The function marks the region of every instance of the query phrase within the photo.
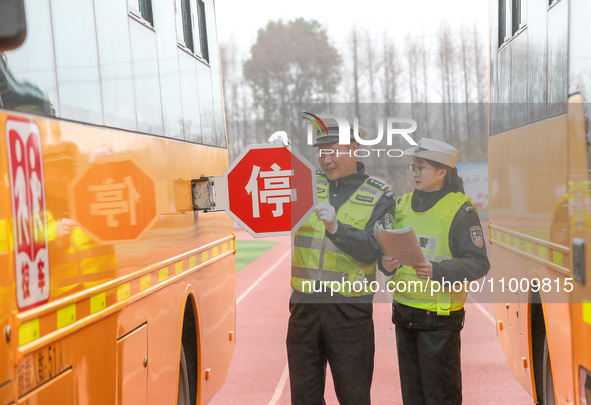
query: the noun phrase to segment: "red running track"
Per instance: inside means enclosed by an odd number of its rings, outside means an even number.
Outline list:
[[[226,383],[210,403],[215,405],[248,404],[290,404],[289,383],[285,342],[289,312],[288,307],[290,292],[289,280],[291,252],[290,236],[262,239],[277,242],[275,246],[237,274],[237,293],[236,348]],[[534,402],[526,392],[513,378],[507,366],[499,343],[496,337],[493,304],[487,303],[480,304],[466,303],[466,322],[462,334],[462,367],[464,404],[529,405]],[[387,303],[374,303],[374,317],[376,340],[375,367],[372,389],[372,403],[376,405],[387,404],[402,404],[397,364],[394,330],[391,320],[391,305]],[[327,404],[338,404],[329,371],[325,397]],[[238,240],[252,240],[251,236],[241,229],[236,229]]]

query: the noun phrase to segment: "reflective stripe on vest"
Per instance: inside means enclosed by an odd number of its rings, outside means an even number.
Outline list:
[[[454,218],[459,209],[467,202],[471,202],[469,196],[459,193],[449,193],[440,200],[430,209],[422,213],[414,212],[411,207],[412,193],[406,194],[398,198],[396,207],[394,228],[399,229],[405,229],[412,226],[425,256],[429,261],[438,262],[451,259],[452,255],[449,246],[449,229]],[[388,288],[394,291],[393,297],[398,302],[413,307],[431,311],[437,311],[438,315],[449,315],[450,311],[455,311],[462,308],[467,295],[466,285],[457,285],[449,287],[449,283],[443,286],[438,282],[429,281],[418,278],[415,271],[412,267],[403,265],[396,272],[393,278],[389,283],[395,283]]]
[[[369,284],[375,280],[376,267],[375,262],[370,264],[359,262],[336,247],[325,235],[325,226],[313,213],[295,233],[292,263],[291,285],[294,289],[306,293],[312,293],[319,290],[315,285],[317,281],[323,284],[323,289],[328,288],[345,296],[358,296],[372,294]],[[384,191],[370,184],[366,180],[337,211],[337,218],[341,223],[350,225],[359,229],[365,229],[376,205]],[[317,175],[317,183],[318,203],[328,202],[329,183],[326,177],[322,175]]]

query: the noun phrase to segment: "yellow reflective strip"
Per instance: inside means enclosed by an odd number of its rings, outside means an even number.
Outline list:
[[[159,282],[161,282],[167,279],[168,277],[168,267],[164,267],[160,269],[158,274]]]
[[[235,249],[235,241],[233,238],[231,241],[231,248],[234,249]]]
[[[106,306],[106,293],[102,292],[91,297],[90,300],[90,313],[93,314],[105,308]]]
[[[218,247],[216,246],[215,245],[212,249],[212,258],[216,257],[218,254]]]
[[[197,264],[197,260],[195,255],[189,257],[189,267],[192,268],[196,266]]]
[[[545,259],[549,258],[548,257],[547,247],[540,245],[538,247],[538,254],[541,258]]]
[[[175,263],[175,274],[178,274],[182,272],[183,270],[183,262],[181,261]]]
[[[149,274],[142,276],[140,279],[140,291],[146,290],[147,289],[151,287],[151,274]]]
[[[505,233],[504,242],[505,244],[509,245],[510,243],[510,235],[506,234]]]
[[[226,253],[228,249],[227,247],[227,243],[223,243],[222,246],[222,253]]]
[[[520,239],[518,237],[514,237],[514,246],[516,249],[520,249],[521,247]]]
[[[203,251],[201,254],[201,261],[202,263],[207,261],[208,259],[208,253],[207,251]]]
[[[563,256],[561,252],[554,250],[553,251],[553,262],[558,265],[562,265],[563,263]]]
[[[583,300],[582,305],[582,313],[584,322],[591,324],[591,302],[586,300]],[[20,329],[19,331],[19,337],[20,335]]]
[[[130,297],[130,283],[126,283],[117,287],[117,302],[121,301]]]
[[[57,329],[60,329],[73,323],[76,321],[76,304],[72,304],[58,310],[57,313]]]
[[[19,340],[19,346],[24,345],[37,339],[40,337],[40,323],[39,318],[26,322],[19,326],[18,332]]]
[[[532,254],[533,254],[533,243],[529,241],[525,241],[525,248],[527,253]]]

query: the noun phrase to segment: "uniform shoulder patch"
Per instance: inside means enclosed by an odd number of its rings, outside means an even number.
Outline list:
[[[484,241],[482,229],[480,226],[474,226],[470,228],[470,230],[471,240],[476,247],[481,248],[484,246]]]
[[[388,190],[389,188],[387,185],[379,181],[372,178],[367,179],[367,183],[384,191]]]
[[[386,199],[387,198],[392,199],[394,198],[394,193],[393,193],[389,191],[384,195]]]
[[[465,205],[462,207],[465,212],[469,212],[474,211],[474,207],[473,207],[469,205]]]

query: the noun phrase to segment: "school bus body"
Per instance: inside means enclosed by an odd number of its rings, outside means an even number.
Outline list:
[[[48,210],[50,285],[49,302],[20,312],[17,306],[15,277],[13,217],[10,200],[8,164],[5,153],[0,157],[2,185],[1,220],[4,235],[0,257],[0,267],[5,270],[1,280],[1,323],[12,330],[12,340],[2,339],[2,381],[13,381],[2,387],[0,398],[19,398],[32,387],[42,387],[38,398],[53,398],[56,393],[70,399],[59,403],[102,403],[110,403],[122,385],[145,396],[146,403],[172,403],[177,387],[177,367],[171,367],[171,358],[178,360],[184,308],[188,298],[192,296],[199,324],[200,384],[202,400],[209,399],[224,381],[234,344],[229,333],[234,330],[234,270],[232,222],[224,213],[170,212],[175,196],[170,191],[174,179],[198,178],[206,166],[210,175],[221,175],[228,163],[226,150],[187,144],[165,139],[44,119],[39,119],[2,112],[0,116],[0,127],[5,129],[7,118],[28,119],[39,127],[44,155],[45,186]],[[69,201],[91,196],[72,195],[72,183],[90,167],[88,156],[92,151],[105,146],[114,154],[133,161],[154,180],[158,217],[137,240],[114,243],[97,242],[80,226],[74,225],[69,234],[55,235],[56,218],[70,210]],[[131,366],[125,363],[127,346],[139,351]],[[130,346],[120,343],[127,334],[134,340]],[[60,321],[66,325],[58,328],[61,317],[73,315],[74,319]],[[143,374],[127,382],[134,369]],[[210,380],[205,380],[205,368],[212,369]],[[148,357],[148,367],[143,366],[143,356]],[[8,150],[2,137],[2,150]],[[49,386],[39,385],[46,380]],[[186,164],[198,161],[199,165]]]
[[[585,404],[591,401],[591,348],[588,342],[591,335],[591,297],[590,274],[591,201],[589,173],[589,105],[591,71],[588,60],[589,3],[581,0],[534,0],[526,2],[496,0],[491,2],[489,178],[491,256],[491,267],[494,285],[497,332],[511,372],[537,403]]]
[[[164,2],[147,0],[66,2],[46,0],[26,3],[27,38],[20,48],[4,52],[0,64],[0,404],[188,404],[209,402],[225,381],[235,344],[235,247],[232,221],[224,212],[193,210],[191,180],[222,175],[229,166],[213,5],[213,0]]]

